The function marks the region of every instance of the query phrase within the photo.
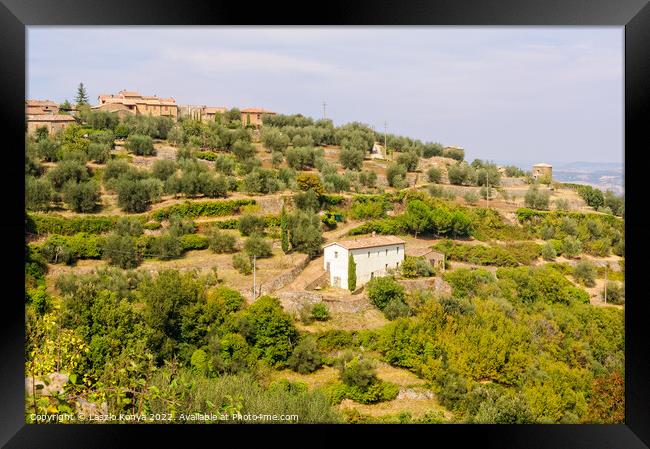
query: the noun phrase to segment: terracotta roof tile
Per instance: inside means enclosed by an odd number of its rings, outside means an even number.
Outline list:
[[[61,114],[38,114],[36,115],[28,115],[27,118],[28,121],[41,122],[55,122],[72,121],[76,121],[75,118],[69,115]]]
[[[327,246],[336,244],[347,249],[354,249],[378,247],[383,246],[399,244],[405,244],[404,240],[398,237],[394,236],[377,236],[365,238],[346,240],[335,242]]]

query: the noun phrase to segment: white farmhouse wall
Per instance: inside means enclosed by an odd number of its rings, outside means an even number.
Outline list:
[[[324,269],[329,270],[330,276],[329,282],[331,286],[335,286],[347,289],[348,285],[347,281],[348,275],[348,250],[340,245],[334,244],[324,248]]]
[[[337,244],[324,247],[324,269],[329,270],[330,276],[330,285],[348,289],[348,257],[351,252],[356,264],[357,287],[365,284],[373,277],[385,276],[388,269],[394,269],[399,267],[403,263],[405,255],[405,249],[404,244],[394,244],[369,248],[362,248],[349,250]]]
[[[390,245],[370,248],[363,248],[351,250],[354,259],[357,266],[357,287],[365,284],[373,277],[385,276],[387,273],[387,269],[394,269],[403,263],[405,249],[403,244],[394,244]]]

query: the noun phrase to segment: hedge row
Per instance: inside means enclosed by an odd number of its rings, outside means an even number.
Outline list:
[[[202,223],[198,223],[199,231],[205,233],[212,229],[238,229],[239,222],[240,218],[231,218],[229,219],[221,220],[210,222]],[[268,215],[264,217],[265,221],[265,227],[280,227],[280,215]]]
[[[195,153],[195,156],[199,159],[201,159],[209,161],[215,161],[219,155],[217,153],[210,151],[199,151]]]
[[[99,234],[111,231],[120,217],[118,216],[101,216],[75,217],[64,217],[59,215],[31,213],[26,216],[26,232],[39,235],[50,234],[56,234],[69,236],[80,232],[84,232],[90,234]]]
[[[516,212],[517,219],[522,224],[539,222],[548,217],[556,218],[561,217],[566,217],[573,218],[577,220],[592,219],[600,221],[611,226],[621,226],[623,219],[614,215],[593,213],[587,213],[568,211],[547,211],[535,210],[527,208],[519,208]]]
[[[172,215],[176,214],[182,217],[217,216],[222,216],[234,214],[239,212],[242,206],[256,204],[256,201],[252,199],[240,199],[238,200],[206,201],[207,202],[186,202],[162,208],[151,213],[151,217],[156,220],[160,221],[167,218]]]
[[[479,265],[487,265],[503,267],[515,267],[519,265],[518,261],[507,251],[500,247],[496,247],[480,245],[459,244],[452,241],[447,240],[434,245],[433,248],[446,254],[448,260],[464,262]]]

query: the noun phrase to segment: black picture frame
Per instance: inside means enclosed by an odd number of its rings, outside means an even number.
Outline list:
[[[3,184],[3,212],[0,216],[0,229],[5,250],[3,269],[0,353],[0,443],[9,447],[131,447],[137,437],[161,439],[168,443],[180,441],[196,445],[205,436],[216,445],[226,437],[238,437],[237,444],[243,447],[262,435],[267,444],[336,444],[363,433],[364,438],[413,444],[439,445],[444,441],[463,447],[472,439],[477,447],[556,448],[641,448],[650,446],[650,358],[645,329],[648,318],[642,280],[643,258],[648,246],[643,234],[650,229],[643,217],[643,183],[647,165],[646,129],[650,123],[650,6],[646,0],[510,0],[497,2],[482,0],[453,0],[399,2],[381,1],[334,2],[285,6],[272,2],[256,4],[211,1],[43,0],[0,0],[0,66],[2,97],[0,123],[5,129],[2,142],[4,162],[10,167],[0,179]],[[409,25],[616,26],[625,27],[625,128],[626,234],[631,243],[626,249],[626,286],[628,300],[625,312],[626,370],[625,425],[479,425],[400,426],[390,425],[356,426],[247,426],[26,425],[24,417],[24,302],[24,274],[20,259],[24,253],[24,186],[23,171],[25,76],[26,26],[35,25]],[[299,13],[288,15],[289,8]]]

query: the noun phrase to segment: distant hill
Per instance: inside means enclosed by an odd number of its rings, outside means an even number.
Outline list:
[[[550,161],[546,160],[541,161],[514,161],[516,160],[506,161],[496,161],[501,165],[514,165],[525,170],[530,170],[533,164],[540,162],[545,162],[553,165],[553,178],[559,181],[564,182],[588,184],[603,190],[611,190],[619,194],[624,193],[624,167],[622,162],[589,162],[585,161],[565,162]]]

